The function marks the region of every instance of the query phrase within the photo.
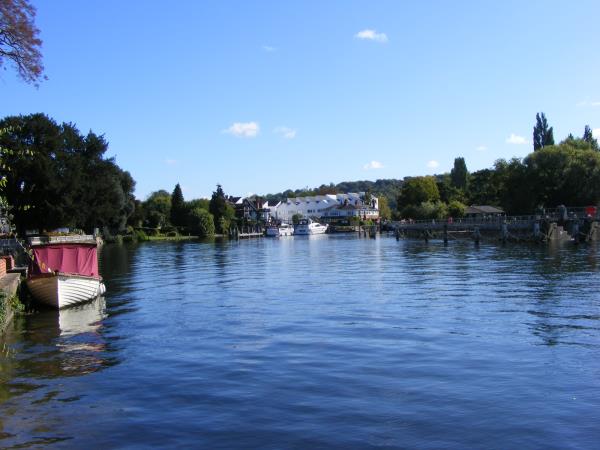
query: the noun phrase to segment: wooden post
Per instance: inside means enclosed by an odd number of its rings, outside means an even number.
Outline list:
[[[448,225],[446,222],[444,225],[444,233],[443,238],[445,247],[447,244],[448,246]]]
[[[475,245],[479,245],[481,235],[480,232],[479,227],[475,227],[473,235],[473,240],[474,238]]]
[[[579,244],[580,240],[579,222],[574,220],[572,228],[572,232],[574,240],[575,245]]]
[[[501,228],[501,238],[502,244],[506,244],[508,237],[508,230],[507,223],[505,222],[503,222]]]

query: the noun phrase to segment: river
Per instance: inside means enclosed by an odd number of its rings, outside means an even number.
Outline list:
[[[467,242],[424,242],[381,237],[370,239],[339,235],[211,243],[167,242],[105,246],[101,253],[101,272],[108,288],[104,298],[68,311],[42,311],[17,319],[0,343],[0,447],[9,448],[327,448],[473,448],[502,449],[597,448],[600,440],[600,264],[597,246],[474,245]]]

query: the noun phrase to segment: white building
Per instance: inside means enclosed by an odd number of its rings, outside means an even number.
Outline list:
[[[310,217],[314,218],[329,217],[335,218],[356,217],[364,218],[373,220],[379,218],[378,201],[377,197],[372,197],[368,204],[365,201],[366,194],[363,191],[358,193],[334,194],[289,198],[279,204],[275,207],[270,208],[271,217],[277,220],[290,223],[294,215],[298,214],[304,217]]]

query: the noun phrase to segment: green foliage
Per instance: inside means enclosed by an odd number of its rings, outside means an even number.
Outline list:
[[[18,295],[7,296],[4,291],[0,291],[0,326],[3,325],[9,312],[17,313],[25,311],[25,306],[21,302]]]
[[[188,226],[192,234],[204,238],[214,236],[215,232],[214,217],[206,209],[197,207],[188,212]]]
[[[382,196],[380,196],[379,198],[378,196],[379,212],[380,218],[383,220],[390,220],[392,215],[391,209],[390,208],[386,197]]]
[[[296,226],[303,217],[302,214],[297,213],[292,216],[292,223]]]
[[[141,229],[139,230],[135,230],[134,232],[135,240],[139,242],[147,241],[150,239],[149,238],[146,233],[142,230]]]
[[[448,207],[444,202],[438,201],[426,201],[416,205],[408,205],[400,211],[401,218],[408,219],[422,220],[426,219],[431,220],[440,220],[445,219],[448,215]]]
[[[175,187],[171,196],[170,221],[173,226],[185,226],[186,221],[187,211],[186,205],[184,199],[180,185],[177,183]]]
[[[454,200],[464,201],[465,194],[463,190],[454,186],[452,183],[451,177],[448,173],[443,175],[438,175],[436,181],[441,200],[447,203]]]
[[[448,215],[451,217],[456,218],[460,218],[464,217],[465,213],[466,207],[464,204],[459,201],[455,200],[452,200],[448,205]]]
[[[532,189],[530,203],[534,205],[541,205],[547,207],[555,207],[561,204],[570,205],[596,205],[600,200],[600,153],[590,148],[584,150],[571,146],[568,142],[555,146],[547,147],[529,155],[524,160],[528,181]]]
[[[231,223],[235,216],[235,209],[227,202],[226,197],[222,189],[221,185],[217,185],[217,190],[213,194],[209,203],[209,212],[213,215],[216,233],[225,234],[229,229]]]
[[[554,145],[553,127],[548,127],[547,120],[544,113],[540,113],[536,114],[536,123],[533,129],[533,139],[534,151],[536,151],[547,146]]]
[[[135,183],[130,174],[120,169],[112,159],[103,158],[109,146],[104,137],[90,132],[84,137],[72,123],[59,124],[42,114],[35,114],[27,116],[11,116],[0,121],[0,127],[7,130],[0,138],[0,147],[10,150],[3,154],[0,175],[6,179],[5,193],[7,201],[13,206],[12,212],[18,231],[22,232],[26,227],[47,230],[63,226],[82,228],[89,232],[96,227],[109,229],[118,232],[125,228],[128,217],[133,213],[135,206],[133,194]]]
[[[403,185],[398,198],[398,206],[402,208],[413,205],[419,205],[424,202],[435,202],[441,199],[435,178],[431,176],[423,176],[407,179]]]
[[[497,177],[497,175],[495,171],[491,169],[484,169],[472,173],[470,176],[468,193],[468,200],[469,204],[482,205],[500,205]]]
[[[150,195],[143,204],[143,207],[145,214],[144,226],[152,228],[161,228],[169,225],[171,205],[171,196],[166,190],[161,190],[151,193]]]
[[[467,189],[468,179],[469,174],[467,168],[465,160],[463,157],[457,157],[454,161],[454,165],[451,171],[450,176],[452,186],[456,188],[464,191]]]

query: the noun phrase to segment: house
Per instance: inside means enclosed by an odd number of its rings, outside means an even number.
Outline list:
[[[465,217],[489,217],[501,215],[505,215],[505,213],[502,209],[495,207],[487,205],[472,205],[466,207],[465,212]]]
[[[235,210],[235,214],[238,219],[268,222],[270,219],[270,211],[268,202],[264,202],[262,198],[257,196],[251,196],[249,197],[229,197],[228,200]]]
[[[271,217],[277,220],[290,223],[293,216],[297,214],[306,217],[310,217],[318,219],[323,218],[334,218],[359,217],[363,219],[376,219],[379,217],[378,202],[378,198],[368,196],[363,192],[357,193],[331,194],[301,197],[289,198],[277,205],[270,207],[271,213]]]

